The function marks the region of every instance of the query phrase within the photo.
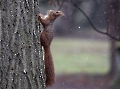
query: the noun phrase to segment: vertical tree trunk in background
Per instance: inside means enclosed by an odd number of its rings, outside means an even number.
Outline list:
[[[108,32],[112,35],[117,38],[120,38],[120,1],[118,0],[107,0],[106,2],[106,6],[107,18],[109,25],[109,31]],[[114,74],[115,72],[115,66],[116,68],[115,64],[116,66],[115,61],[115,55],[116,51],[115,44],[116,43],[112,38],[111,40],[111,48],[112,46],[111,51],[111,67],[110,74]]]
[[[42,55],[39,37],[40,32],[39,29],[39,23],[37,17],[38,12],[39,14],[39,0],[0,0],[0,89],[45,89],[44,68],[44,63],[42,59]]]
[[[108,20],[109,26],[109,30],[110,34],[114,36],[115,37],[120,39],[120,0],[107,0],[106,3],[107,18]],[[115,58],[116,54],[117,51],[116,50],[117,45],[116,47],[116,43],[112,38],[111,43],[111,65],[112,63],[111,67],[110,74],[118,73],[116,74],[118,76],[115,76],[116,80],[115,80],[113,85],[111,89],[120,89],[120,71],[118,72],[116,70],[116,58],[115,60],[116,56]]]
[[[110,38],[110,44],[111,42],[110,47],[110,69],[108,74],[111,76],[113,76],[116,72],[116,61],[115,57],[116,51],[116,46],[115,45],[116,41],[114,39]]]

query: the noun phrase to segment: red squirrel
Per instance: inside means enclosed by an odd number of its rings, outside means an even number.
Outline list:
[[[45,66],[46,80],[46,85],[47,87],[53,85],[55,82],[55,76],[54,65],[51,52],[50,47],[51,43],[53,39],[53,27],[52,29],[53,23],[57,17],[58,18],[59,16],[63,16],[65,14],[61,11],[58,11],[50,10],[46,13],[48,14],[44,16],[41,14],[38,15],[38,19],[41,23],[43,26],[43,30],[40,36],[40,40],[42,47],[43,45],[44,50],[44,54]]]

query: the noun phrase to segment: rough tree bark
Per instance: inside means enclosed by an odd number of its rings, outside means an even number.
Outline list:
[[[0,0],[0,89],[45,89],[44,64],[44,62],[42,58],[42,55],[39,37],[40,33],[39,24],[37,17],[37,15],[39,12],[39,0]]]

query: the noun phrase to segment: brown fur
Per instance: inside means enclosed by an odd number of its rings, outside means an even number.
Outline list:
[[[64,15],[61,11],[57,11],[49,10],[48,14],[45,16],[44,16],[41,14],[39,14],[38,18],[43,26],[43,30],[40,37],[41,45],[43,46],[45,55],[44,57],[45,59],[45,65],[46,79],[46,85],[47,87],[50,86],[55,83],[55,77],[54,66],[52,56],[50,49],[50,45],[52,41],[53,37],[53,33],[52,26],[53,23],[56,18],[62,15]]]

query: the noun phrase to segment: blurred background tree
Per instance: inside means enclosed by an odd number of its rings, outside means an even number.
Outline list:
[[[113,1],[115,0],[110,1],[108,0],[106,2],[106,6],[107,18],[109,26],[109,30],[108,30],[110,34],[114,36],[119,39],[120,39],[120,16],[119,18],[120,14],[120,1],[118,0]],[[111,53],[111,59],[110,57],[111,61],[111,66],[109,74],[110,72],[110,74],[116,76],[114,77],[118,76],[117,77],[115,80],[115,82],[112,88],[113,89],[119,89],[120,87],[120,65],[119,67],[120,63],[120,55],[119,51],[120,45],[116,45],[119,44],[119,41],[117,41],[114,39],[110,39],[111,41],[111,51],[110,49]]]

